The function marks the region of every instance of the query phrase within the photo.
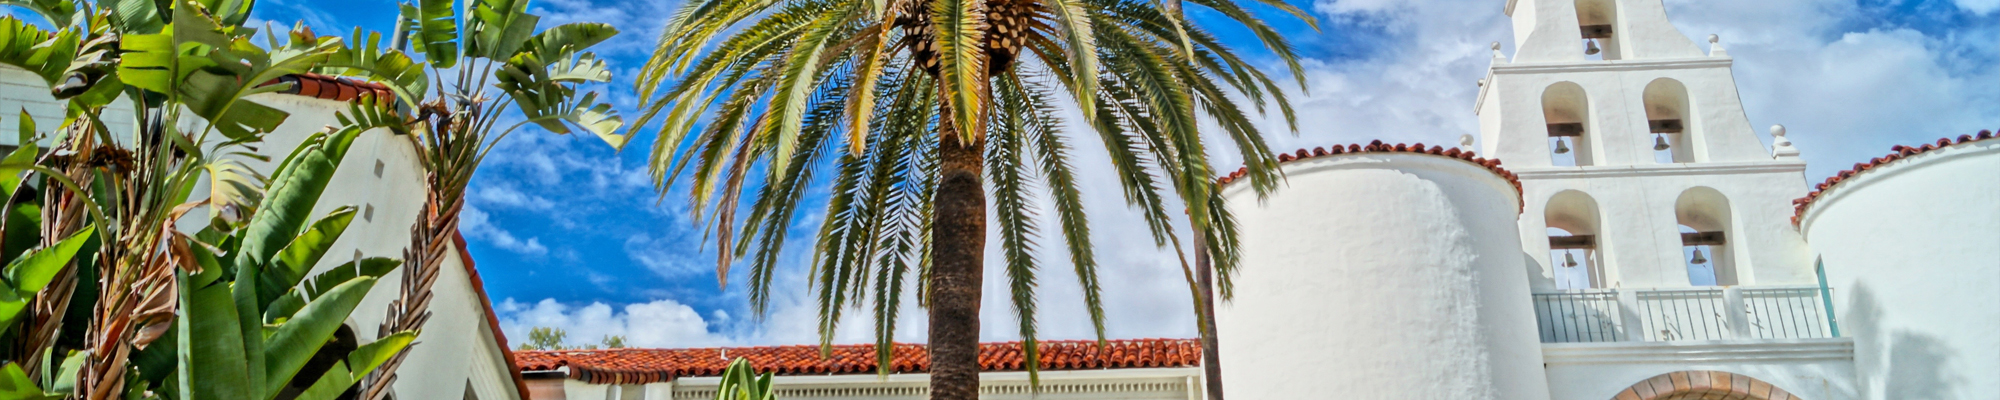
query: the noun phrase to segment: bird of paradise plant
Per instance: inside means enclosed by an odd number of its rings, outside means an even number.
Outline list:
[[[33,0],[29,7],[51,21],[71,24],[51,33],[10,18],[0,18],[0,62],[35,72],[68,107],[54,150],[33,161],[9,158],[0,165],[10,175],[28,171],[44,181],[43,239],[94,234],[95,252],[58,267],[48,277],[16,282],[16,290],[42,285],[18,324],[7,324],[13,352],[0,372],[0,392],[24,398],[159,398],[330,399],[408,344],[416,332],[401,332],[331,355],[337,364],[308,366],[377,277],[395,267],[393,260],[369,259],[306,276],[353,216],[347,207],[315,220],[309,215],[352,137],[369,128],[399,128],[376,101],[348,110],[339,129],[315,136],[279,164],[271,187],[239,160],[259,157],[250,150],[288,117],[283,111],[249,100],[249,96],[285,89],[265,82],[320,67],[341,51],[341,40],[298,28],[286,33],[270,32],[266,45],[253,43],[258,30],[243,26],[254,2],[109,0],[95,3]],[[106,106],[119,98],[130,102],[135,123],[129,137],[119,138],[106,124]],[[214,217],[205,228],[193,234],[179,228],[191,211],[204,209]],[[50,343],[58,334],[77,337],[73,346]]]
[[[410,63],[400,48],[376,49],[372,45],[346,50],[324,71],[381,81],[397,89],[399,96],[415,104],[415,119],[408,124],[416,139],[418,162],[424,172],[424,202],[405,252],[399,297],[390,304],[380,332],[384,334],[419,329],[428,321],[432,288],[448,254],[465,200],[464,193],[479,165],[504,138],[529,124],[557,134],[589,132],[616,149],[625,143],[622,120],[596,93],[578,90],[580,84],[607,82],[612,76],[605,62],[584,50],[617,34],[617,30],[603,23],[570,23],[537,31],[539,17],[528,12],[528,0],[425,0],[401,6],[402,20],[392,38],[395,44],[411,42],[422,57],[422,64]],[[361,399],[385,399],[406,352],[391,359],[364,382]],[[425,91],[432,81],[438,85],[435,91]]]

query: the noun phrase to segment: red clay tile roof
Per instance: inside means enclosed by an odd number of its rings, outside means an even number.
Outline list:
[[[2000,136],[1988,130],[1982,130],[1975,135],[1962,135],[1957,137],[1955,142],[1952,138],[1942,138],[1931,144],[1925,144],[1920,147],[1898,145],[1891,147],[1892,154],[1875,158],[1867,162],[1857,163],[1850,169],[1842,171],[1826,179],[1805,196],[1794,200],[1795,214],[1792,218],[1793,225],[1798,225],[1813,202],[1825,192],[1857,174],[1881,167],[1905,158],[1957,144],[1992,139]]]
[[[521,371],[549,371],[568,366],[568,378],[598,384],[639,384],[668,381],[681,377],[717,377],[735,357],[747,358],[761,371],[782,375],[827,375],[876,373],[875,345],[834,345],[828,358],[821,358],[820,347],[807,345],[728,348],[519,351],[513,354]],[[1199,365],[1202,354],[1199,341],[1194,339],[1132,339],[1108,341],[1103,349],[1090,340],[1040,342],[1042,370],[1081,370],[1127,368],[1187,367]],[[980,363],[983,372],[1024,371],[1025,360],[1020,342],[981,343]],[[896,344],[891,369],[894,373],[921,373],[928,370],[929,360],[923,344]]]
[[[1277,158],[1280,164],[1293,161],[1346,154],[1371,153],[1406,153],[1434,155],[1459,159],[1485,168],[1508,181],[1516,189],[1517,197],[1521,195],[1522,188],[1517,175],[1501,167],[1501,160],[1478,157],[1473,151],[1443,146],[1431,147],[1421,143],[1409,144],[1386,144],[1378,139],[1366,145],[1354,144],[1343,146],[1321,147],[1310,149],[1300,149],[1292,153],[1280,153]],[[1216,180],[1217,186],[1225,186],[1244,177],[1248,168],[1240,168],[1235,171]]]
[[[302,73],[283,76],[265,83],[266,86],[282,83],[296,83],[291,87],[278,93],[290,94],[346,102],[355,100],[363,96],[372,96],[377,99],[394,99],[394,95],[387,85],[314,73]]]

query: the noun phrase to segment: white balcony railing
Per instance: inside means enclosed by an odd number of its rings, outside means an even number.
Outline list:
[[[1715,287],[1711,288],[1638,289],[1595,289],[1533,294],[1542,342],[1547,343],[1637,341],[1682,341],[1822,338],[1832,337],[1819,287]]]

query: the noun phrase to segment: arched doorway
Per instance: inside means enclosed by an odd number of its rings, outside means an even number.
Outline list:
[[[1743,375],[1719,371],[1679,371],[1659,375],[1639,382],[1618,393],[1612,400],[1687,400],[1716,398],[1758,400],[1799,400],[1799,398],[1782,389],[1763,381]]]

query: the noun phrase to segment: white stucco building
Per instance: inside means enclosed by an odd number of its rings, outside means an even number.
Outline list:
[[[1493,62],[1473,107],[1482,131],[1456,148],[1376,144],[1304,150],[1280,158],[1290,186],[1263,200],[1240,184],[1224,189],[1243,225],[1245,265],[1235,300],[1218,309],[1225,389],[1238,398],[1730,399],[2000,399],[2000,296],[1990,289],[2000,278],[2000,142],[1988,131],[1895,150],[1811,188],[1783,127],[1771,128],[1773,148],[1766,149],[1742,112],[1727,52],[1713,34],[1704,49],[1670,24],[1660,0],[1510,0],[1504,5],[1516,35],[1511,58],[1493,44]]]
[[[390,396],[395,399],[434,399],[497,400],[524,399],[525,383],[512,363],[511,355],[462,237],[435,282],[430,307],[431,317],[409,351]],[[423,202],[421,172],[415,158],[415,145],[410,137],[376,129],[358,136],[312,214],[315,218],[344,205],[357,207],[357,216],[314,270],[314,274],[362,257],[400,258]],[[285,93],[256,94],[249,99],[291,114],[257,149],[270,160],[244,159],[247,165],[268,176],[278,163],[312,133],[337,124],[335,114],[346,110],[358,95],[376,90],[386,93],[382,86],[340,78],[308,74],[285,77],[298,85]],[[51,97],[47,85],[31,73],[9,66],[0,66],[0,108],[11,125],[19,109],[28,113],[43,131],[61,126],[64,105]],[[397,298],[402,277],[399,270],[381,278],[349,318],[346,325],[362,343],[375,340],[389,302]],[[121,99],[105,113],[116,138],[130,137],[132,109]],[[198,210],[183,219],[182,226],[197,230],[207,220],[206,211]],[[0,135],[0,146],[18,146],[16,134]],[[207,193],[203,186],[194,193]]]

